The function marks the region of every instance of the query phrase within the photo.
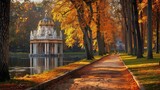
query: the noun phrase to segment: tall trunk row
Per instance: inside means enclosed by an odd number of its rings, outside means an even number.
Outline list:
[[[138,13],[137,4],[136,0],[121,0],[120,3],[121,1],[122,9],[122,16],[123,14],[125,25],[126,31],[125,35],[127,37],[125,38],[127,43],[125,43],[125,45],[127,49],[126,49],[128,54],[131,55],[135,55],[138,57],[136,58],[141,58],[143,57],[142,44],[142,38],[140,30],[138,21],[139,17],[138,19]],[[133,39],[133,44],[132,42]]]
[[[141,19],[142,21],[143,17],[143,13],[141,11],[139,15],[138,12],[138,4],[143,2],[141,1],[143,0],[139,0],[139,2],[138,2],[135,0],[120,0],[121,6],[122,6],[122,10],[123,20],[125,25],[122,26],[125,26],[125,44],[127,49],[126,49],[128,54],[136,55],[138,59],[143,57],[144,49],[144,33],[145,33],[143,29],[143,22],[139,23],[138,20]],[[152,59],[153,58],[152,47],[152,36],[153,38],[152,32],[153,34],[152,27],[152,15],[153,11],[152,8],[152,4],[154,0],[148,0],[147,11],[147,57],[148,59]],[[160,21],[159,14],[159,9],[157,6],[156,11],[157,12],[154,12],[156,16],[156,48],[156,53],[159,53],[159,44],[158,46],[159,38],[159,19]],[[134,46],[133,50],[132,51],[132,46]],[[133,45],[132,42],[132,38],[133,40]]]

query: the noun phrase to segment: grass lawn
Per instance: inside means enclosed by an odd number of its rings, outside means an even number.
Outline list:
[[[160,90],[160,67],[159,63],[160,59],[160,54],[155,54],[154,52],[153,56],[154,54],[154,59],[151,59],[147,60],[146,58],[146,54],[144,54],[144,56],[145,58],[138,59],[137,60],[135,56],[131,56],[126,54],[122,54],[120,55],[125,64],[126,64],[131,71],[137,78],[139,82],[143,85],[146,90]]]

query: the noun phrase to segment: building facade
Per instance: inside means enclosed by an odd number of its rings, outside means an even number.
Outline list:
[[[30,36],[30,55],[31,57],[38,56],[43,56],[41,57],[48,56],[59,56],[63,55],[63,35],[61,31],[55,30],[54,29],[54,23],[52,19],[48,17],[47,11],[44,18],[45,19],[40,20],[38,24],[37,30],[35,30],[31,31]]]

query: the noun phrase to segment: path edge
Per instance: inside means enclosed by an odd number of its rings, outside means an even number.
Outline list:
[[[30,87],[24,90],[43,90],[48,86],[59,81],[73,73],[77,71],[90,65],[98,61],[99,61],[105,57],[108,57],[110,55],[106,55],[104,56],[99,59],[94,61],[89,64],[82,66],[79,67],[74,69],[74,70],[69,71],[65,73],[50,80],[48,80],[35,86],[31,87]]]
[[[129,69],[122,59],[120,55],[118,55],[120,60],[121,62],[122,60],[122,62],[128,71],[129,72],[136,83],[140,90],[145,90],[144,86],[140,83],[136,76],[134,76],[134,75]]]

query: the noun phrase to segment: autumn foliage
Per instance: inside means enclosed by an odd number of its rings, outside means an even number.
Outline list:
[[[93,43],[90,44],[93,44],[93,48],[94,50],[98,50],[97,44],[97,31],[100,31],[102,39],[104,40],[101,40],[105,43],[105,46],[103,46],[103,49],[106,49],[106,45],[110,45],[112,42],[113,44],[115,39],[114,34],[115,34],[114,32],[118,29],[118,25],[114,24],[116,21],[114,17],[110,17],[110,11],[112,11],[112,10],[109,5],[109,2],[105,0],[98,0],[92,1],[82,0],[78,1],[74,0],[55,0],[56,4],[54,4],[54,7],[52,11],[53,15],[53,19],[58,21],[61,22],[61,29],[64,30],[66,36],[66,40],[65,41],[68,46],[71,47],[76,43],[78,43],[81,48],[85,47],[84,34],[85,36],[85,30],[83,30],[83,26],[84,28],[88,28],[84,26],[86,26],[90,27],[91,31],[90,30],[86,31],[91,34],[88,34],[88,37],[91,37]],[[82,12],[78,13],[78,9],[81,8],[84,10]],[[79,16],[80,13],[82,16],[82,18],[80,17]],[[99,19],[96,18],[100,17],[99,18]],[[79,20],[80,19],[82,20]]]

